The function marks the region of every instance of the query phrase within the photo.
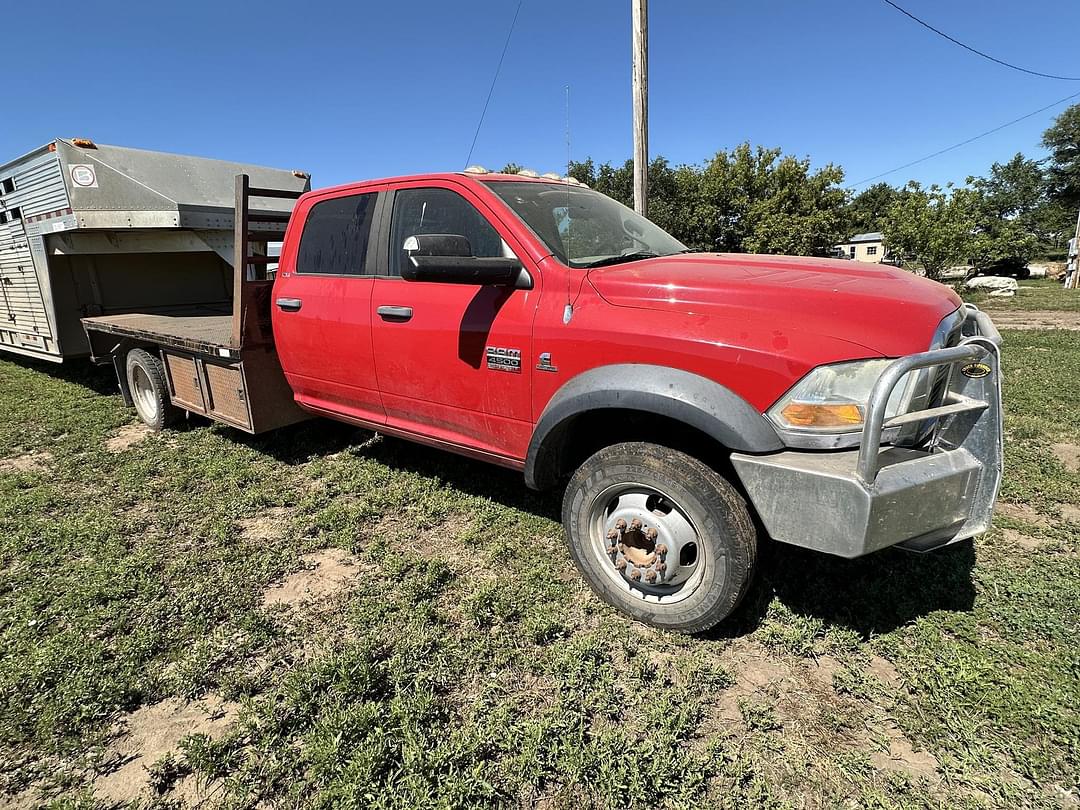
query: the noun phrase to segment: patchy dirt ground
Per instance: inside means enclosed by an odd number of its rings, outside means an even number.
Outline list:
[[[916,746],[898,726],[891,714],[895,701],[893,694],[900,687],[901,679],[892,663],[878,655],[849,663],[828,655],[809,660],[777,655],[766,648],[752,642],[736,641],[721,658],[734,680],[708,712],[717,732],[738,736],[749,730],[778,732],[790,759],[799,759],[794,751],[847,751],[853,756],[866,755],[878,770],[901,773],[916,781],[925,780],[930,787],[940,782],[938,758]],[[873,700],[857,700],[841,685],[853,679],[864,683]],[[787,770],[787,763],[777,770]]]
[[[1050,446],[1051,450],[1055,457],[1071,472],[1080,472],[1080,445],[1069,443],[1057,443]]]
[[[990,313],[994,324],[1000,329],[1063,329],[1080,331],[1080,313],[1064,311],[1015,311],[997,310]]]
[[[237,715],[237,706],[211,694],[199,702],[187,703],[174,698],[149,706],[144,706],[123,718],[117,726],[117,736],[110,745],[103,762],[115,768],[97,778],[93,784],[94,795],[107,802],[124,804],[147,797],[152,790],[150,767],[167,755],[176,754],[178,745],[185,736],[202,733],[213,739],[219,738]],[[199,786],[193,781],[183,786],[184,793],[190,796],[198,795]]]
[[[995,507],[995,513],[1003,515],[1018,521],[1041,527],[1049,526],[1049,518],[1041,513],[1032,506],[1024,504],[1018,504],[998,501]]]
[[[249,542],[263,542],[283,539],[287,529],[290,512],[286,507],[270,507],[260,511],[258,515],[240,520],[240,528],[242,537]]]
[[[331,548],[306,555],[301,558],[306,568],[291,575],[278,585],[272,586],[264,594],[263,605],[269,607],[281,605],[288,607],[324,600],[347,589],[360,572],[356,559],[341,549]]]
[[[148,438],[152,432],[144,423],[134,423],[122,427],[106,440],[105,445],[107,450],[112,453],[119,453],[134,446]]]
[[[53,460],[53,455],[45,450],[23,454],[15,457],[0,459],[0,473],[6,472],[17,473],[41,473],[46,471]]]

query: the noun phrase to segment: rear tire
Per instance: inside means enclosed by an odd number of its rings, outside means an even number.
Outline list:
[[[570,554],[590,586],[601,599],[633,619],[663,629],[684,633],[702,632],[731,615],[749,588],[755,568],[757,552],[756,531],[745,503],[733,486],[713,469],[684,453],[651,443],[623,443],[607,447],[587,459],[570,480],[563,501],[562,514]]]
[[[164,367],[160,359],[142,349],[134,349],[128,352],[126,360],[126,373],[129,390],[137,413],[142,421],[154,431],[160,431],[173,424],[181,417],[183,412],[171,403],[168,392]]]

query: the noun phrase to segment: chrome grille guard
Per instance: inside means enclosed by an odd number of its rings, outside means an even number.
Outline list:
[[[1000,456],[1000,397],[999,358],[1000,334],[987,315],[971,305],[964,305],[966,316],[963,323],[964,337],[957,346],[929,351],[898,358],[882,372],[869,397],[856,467],[856,475],[866,486],[872,486],[880,468],[882,436],[884,430],[913,422],[946,417],[968,412],[977,413],[993,407],[996,412],[999,458]],[[894,388],[910,372],[937,366],[955,366],[964,363],[977,363],[983,360],[991,371],[980,377],[969,377],[959,383],[951,373],[943,405],[902,414],[887,420],[884,415]],[[948,436],[949,427],[938,421],[928,443],[933,448]],[[963,441],[957,441],[952,446],[959,446]]]

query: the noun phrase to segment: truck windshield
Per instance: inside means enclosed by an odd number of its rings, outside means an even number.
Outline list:
[[[560,261],[572,267],[586,268],[688,252],[686,246],[648,220],[607,196],[592,190],[561,183],[488,181],[487,186],[506,203]]]

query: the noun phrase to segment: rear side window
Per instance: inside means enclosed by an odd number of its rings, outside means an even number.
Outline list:
[[[315,204],[308,213],[301,238],[296,265],[296,273],[334,275],[364,275],[368,244],[377,196],[376,192],[329,199]]]

